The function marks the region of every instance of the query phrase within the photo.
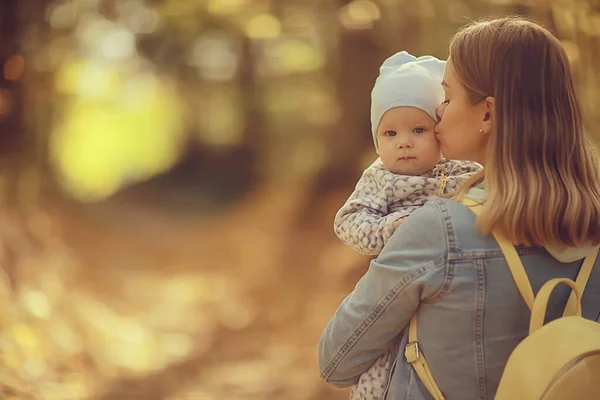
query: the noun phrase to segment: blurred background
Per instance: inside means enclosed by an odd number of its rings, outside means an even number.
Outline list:
[[[369,259],[346,248],[332,233],[332,218],[351,191],[363,168],[376,157],[371,140],[369,117],[370,90],[382,61],[399,49],[446,58],[449,37],[463,24],[480,17],[522,14],[544,24],[563,41],[571,61],[590,130],[598,138],[600,122],[600,1],[594,0],[170,0],[0,0],[0,399],[116,399],[263,400],[348,399],[348,393],[320,382],[316,361],[317,343],[326,322],[369,265]]]

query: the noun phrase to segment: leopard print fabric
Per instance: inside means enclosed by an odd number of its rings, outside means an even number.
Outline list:
[[[444,193],[451,193],[468,177],[481,170],[481,165],[468,161],[459,161],[443,159],[434,169],[425,174],[418,176],[401,175],[393,173],[386,169],[379,157],[374,163],[365,170],[354,191],[336,215],[334,222],[334,230],[337,236],[347,245],[360,253],[377,256],[395,229],[393,225],[395,221],[408,217],[412,212],[425,204],[425,202],[439,195],[442,185]]]
[[[383,355],[365,372],[360,377],[359,382],[352,387],[350,395],[350,400],[383,400],[390,377],[392,364],[395,360],[391,351],[390,351]]]

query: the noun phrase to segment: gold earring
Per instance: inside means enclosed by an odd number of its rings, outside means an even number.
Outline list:
[[[482,129],[479,130],[480,133],[484,133],[484,130]]]

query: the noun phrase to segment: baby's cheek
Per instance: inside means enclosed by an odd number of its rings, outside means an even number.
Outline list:
[[[388,155],[383,155],[382,154],[381,159],[383,163],[386,168],[387,169],[391,171],[394,167],[394,163],[390,158]]]
[[[431,149],[432,152],[436,152],[435,151],[439,152],[440,150],[440,142],[437,136],[433,134],[429,141],[429,145]]]

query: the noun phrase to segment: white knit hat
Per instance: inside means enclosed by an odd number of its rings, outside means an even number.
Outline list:
[[[384,61],[380,68],[380,74],[376,81],[371,93],[371,124],[373,137],[376,149],[377,145],[376,135],[378,126],[385,112],[395,107],[406,106],[416,107],[424,111],[437,122],[436,110],[444,98],[444,92],[441,83],[446,62],[431,56],[422,56],[417,58],[405,51],[393,55]]]

